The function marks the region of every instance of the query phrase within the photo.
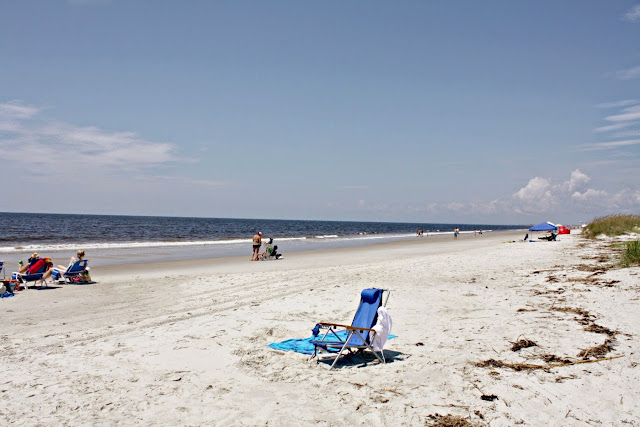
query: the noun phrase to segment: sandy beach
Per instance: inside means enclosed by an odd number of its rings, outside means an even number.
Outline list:
[[[92,269],[93,285],[60,285],[50,289],[24,291],[0,302],[2,317],[0,379],[0,420],[19,425],[366,425],[425,425],[451,414],[478,425],[640,425],[640,358],[636,352],[640,331],[640,268],[606,269],[613,261],[610,246],[612,239],[588,241],[577,235],[561,236],[558,242],[513,243],[525,234],[512,232],[453,238],[425,238],[363,247],[290,253],[281,261],[249,262],[250,250],[242,257],[98,267]],[[392,290],[387,307],[393,319],[395,337],[385,346],[386,365],[371,357],[346,360],[329,372],[330,356],[318,363],[299,353],[275,351],[265,345],[291,338],[306,338],[317,321],[351,322],[361,290],[372,286]],[[517,341],[536,345],[512,351]]]

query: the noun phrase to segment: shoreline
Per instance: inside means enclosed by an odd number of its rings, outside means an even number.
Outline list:
[[[249,262],[251,252],[248,244],[247,255],[241,255],[222,257],[183,259],[170,260],[171,269],[182,271],[192,271],[196,268],[203,272],[213,272],[221,269],[225,271],[243,271],[246,262],[258,265],[254,268],[266,271],[272,271],[282,267],[282,263],[294,264],[295,268],[303,268],[310,265],[322,265],[325,257],[329,255],[328,262],[332,264],[341,264],[340,256],[348,264],[357,259],[364,263],[373,260],[382,260],[387,256],[386,251],[401,250],[411,247],[422,248],[426,245],[434,251],[438,248],[457,252],[461,247],[447,246],[448,243],[466,246],[465,239],[477,239],[476,244],[493,243],[498,240],[505,240],[522,239],[522,231],[499,231],[477,237],[466,235],[455,240],[449,235],[442,235],[419,238],[415,237],[406,240],[384,241],[352,246],[300,250],[283,253],[285,259],[279,260],[259,261]],[[124,272],[148,273],[159,272],[168,264],[164,261],[154,261],[149,260],[141,262],[132,261],[125,264],[109,264],[91,269],[97,273],[104,272],[109,275]]]
[[[66,285],[40,291],[32,289],[0,302],[6,324],[13,325],[2,332],[4,363],[0,367],[6,400],[21,403],[0,408],[5,420],[30,424],[218,424],[241,425],[298,423],[408,425],[429,423],[436,414],[458,416],[475,423],[497,425],[532,424],[570,425],[640,423],[639,357],[636,353],[640,331],[638,267],[627,269],[602,268],[611,259],[610,240],[587,241],[572,233],[556,242],[506,243],[524,237],[518,232],[490,236],[393,242],[373,246],[290,253],[281,261],[249,262],[250,255],[220,259],[98,267],[92,270],[94,285]],[[398,336],[385,345],[386,364],[378,364],[373,357],[341,362],[335,372],[301,354],[271,350],[266,344],[307,336],[317,321],[350,322],[361,290],[368,287],[391,288],[388,308],[394,323],[392,333]],[[612,344],[603,357],[625,356],[601,362],[516,371],[508,365],[546,365],[545,356],[581,361],[578,352],[604,344],[608,338]],[[512,352],[512,345],[524,337],[537,345]],[[503,367],[477,366],[489,360],[500,361]],[[497,397],[489,402],[482,395]]]
[[[85,249],[90,268],[125,264],[135,269],[137,264],[154,263],[181,262],[191,260],[235,259],[243,257],[245,253],[251,254],[251,240],[247,239],[245,243],[237,244],[227,248],[215,245],[171,246],[151,246],[136,248],[91,249],[80,246],[77,249]],[[357,250],[368,247],[393,243],[409,244],[413,241],[435,241],[452,240],[453,232],[419,237],[412,235],[401,237],[397,236],[341,240],[323,239],[316,242],[306,241],[289,241],[281,242],[275,239],[275,244],[279,245],[279,252],[286,254],[329,251],[352,248]],[[58,250],[54,251],[34,250],[42,256],[47,256],[52,258],[54,265],[66,265],[70,257],[75,255],[76,250]],[[0,258],[11,271],[15,271],[15,266],[19,260],[25,261],[30,255],[32,251],[17,252],[0,254]],[[476,237],[472,236],[473,232],[466,232],[460,235],[460,241],[470,237],[481,238],[512,233],[525,233],[525,230],[498,230],[485,233]]]

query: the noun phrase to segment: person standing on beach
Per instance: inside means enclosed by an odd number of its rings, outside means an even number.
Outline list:
[[[456,227],[454,230],[454,238],[456,241],[459,233],[459,229]]]
[[[253,249],[251,261],[254,261],[258,260],[259,252],[262,242],[261,240],[262,232],[258,232],[257,234],[253,236]]]

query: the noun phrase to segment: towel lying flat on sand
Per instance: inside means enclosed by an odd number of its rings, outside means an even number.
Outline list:
[[[300,353],[309,355],[313,354],[314,350],[314,345],[310,343],[313,340],[318,340],[318,337],[311,336],[307,338],[295,339],[289,339],[281,342],[268,344],[268,347],[278,350],[285,351],[292,351]],[[340,331],[336,334],[344,341],[347,337],[347,331]],[[395,338],[395,335],[389,335],[388,339]]]

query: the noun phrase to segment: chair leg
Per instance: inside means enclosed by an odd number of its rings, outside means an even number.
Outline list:
[[[370,344],[367,343],[367,342],[361,334],[356,330],[355,332],[357,335],[364,343],[367,347],[374,355],[378,360],[384,364],[387,361],[384,360],[384,355],[382,351],[381,352],[383,358],[382,360],[376,353],[373,349]]]
[[[345,341],[345,343],[336,357],[330,368],[330,370],[333,369],[338,360],[341,356],[348,344],[351,337],[352,337],[353,333],[354,332],[351,332]]]

